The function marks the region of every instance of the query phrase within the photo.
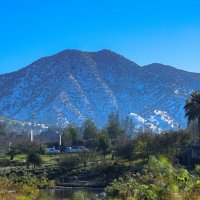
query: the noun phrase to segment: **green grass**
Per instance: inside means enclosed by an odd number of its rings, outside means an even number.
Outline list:
[[[14,161],[20,162],[24,162],[25,159],[26,161],[26,154],[18,154],[14,157]]]
[[[9,156],[7,154],[3,153],[1,154],[0,155],[0,160],[9,159]]]
[[[54,154],[56,155],[42,155],[41,157],[44,165],[56,165],[57,164],[60,157],[60,155],[58,154]]]

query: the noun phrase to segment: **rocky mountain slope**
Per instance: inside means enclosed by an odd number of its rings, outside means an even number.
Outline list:
[[[29,121],[33,120],[39,123],[43,123],[65,127],[69,123],[81,124],[87,118],[91,118],[100,126],[105,125],[108,115],[114,111],[118,111],[121,118],[129,115],[134,119],[137,128],[145,127],[157,131],[175,129],[186,126],[186,121],[183,108],[186,100],[193,90],[200,90],[200,74],[187,72],[168,66],[160,64],[153,64],[142,67],[118,54],[108,50],[103,50],[96,52],[85,52],[74,50],[66,50],[52,56],[42,58],[22,69],[18,71],[0,76],[0,114],[18,120]]]

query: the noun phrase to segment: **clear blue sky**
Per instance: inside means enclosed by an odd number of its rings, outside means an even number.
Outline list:
[[[189,71],[200,72],[200,0],[2,0],[0,3],[0,74],[19,69],[29,64],[40,57],[50,55],[65,49],[76,49],[88,51],[95,51],[106,48],[117,52],[141,65],[157,62],[171,65]]]

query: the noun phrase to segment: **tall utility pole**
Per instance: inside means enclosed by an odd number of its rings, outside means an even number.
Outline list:
[[[143,119],[144,119],[143,122],[143,134],[145,131],[145,121],[146,113],[148,112],[147,108],[149,107],[145,106],[144,106]]]
[[[60,134],[57,130],[56,132],[59,136],[59,149],[61,153],[62,138],[61,132]]]
[[[62,137],[60,133],[59,136],[59,149],[61,153],[61,146],[62,138],[60,137]]]
[[[33,142],[33,130],[31,130],[31,142]]]
[[[33,116],[37,113],[32,112],[32,116],[31,129],[31,141],[32,143],[34,139],[33,138]]]

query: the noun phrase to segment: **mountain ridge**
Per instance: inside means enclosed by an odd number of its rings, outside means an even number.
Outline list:
[[[139,123],[142,118],[145,123],[146,128],[150,128],[157,132],[186,126],[183,108],[185,101],[193,90],[200,90],[200,74],[188,72],[174,68],[170,66],[157,63],[153,63],[145,66],[141,66],[114,52],[109,50],[104,49],[96,52],[85,52],[77,50],[64,50],[54,55],[41,58],[27,66],[17,71],[8,74],[0,75],[0,86],[2,90],[0,94],[0,113],[11,118],[24,121],[30,121],[32,112],[37,113],[34,119],[37,122],[60,126],[65,126],[69,123],[81,124],[86,118],[91,118],[100,126],[105,125],[107,118],[110,113],[118,111],[121,117],[131,116],[135,122],[138,129],[144,125]]]

